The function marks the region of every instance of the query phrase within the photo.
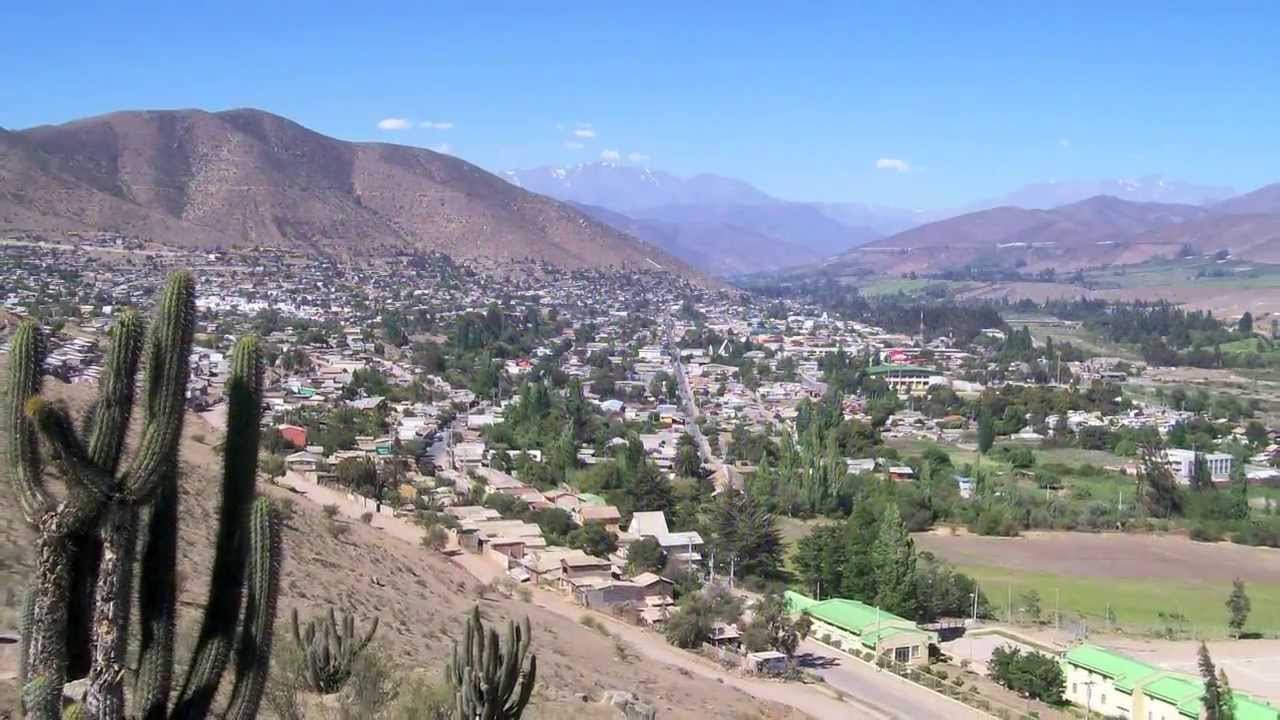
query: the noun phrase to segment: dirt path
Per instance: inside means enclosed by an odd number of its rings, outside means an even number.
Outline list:
[[[629,643],[636,652],[651,660],[672,666],[682,671],[727,685],[757,698],[789,706],[816,718],[860,717],[875,720],[890,720],[900,716],[851,698],[841,700],[813,686],[755,679],[728,672],[710,661],[672,647],[659,635],[618,621],[605,615],[593,613],[600,621],[607,622],[611,634]],[[280,485],[291,487],[307,499],[320,505],[337,505],[341,517],[355,519],[372,510],[371,504],[350,499],[346,493],[311,483],[292,473],[281,479]],[[534,589],[533,601],[537,606],[577,623],[586,611],[549,590]],[[386,516],[375,516],[371,524],[390,535],[418,547],[424,530],[405,519]],[[478,556],[463,553],[451,559],[479,580],[487,582],[502,576],[500,569]]]

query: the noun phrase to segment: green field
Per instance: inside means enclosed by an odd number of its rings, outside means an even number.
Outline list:
[[[1280,266],[1252,262],[1234,261],[1219,262],[1206,258],[1187,259],[1152,261],[1136,265],[1107,268],[1084,273],[1086,281],[1092,286],[1098,288],[1129,288],[1166,287],[1193,283],[1199,286],[1224,286],[1234,288],[1280,288]]]
[[[1033,589],[1040,593],[1041,618],[1052,623],[1055,598],[1059,598],[1063,621],[1079,621],[1081,614],[1086,618],[1090,631],[1106,629],[1106,614],[1109,607],[1117,627],[1124,632],[1145,635],[1157,634],[1170,623],[1160,620],[1159,613],[1179,613],[1187,617],[1180,635],[1214,638],[1227,636],[1227,613],[1224,603],[1231,590],[1230,583],[1200,583],[1194,580],[1125,580],[1028,572],[981,565],[960,565],[960,569],[977,580],[990,601],[994,615],[1002,621],[1006,618],[1010,592],[1013,598],[1015,622],[1019,620],[1020,595]],[[1245,630],[1271,636],[1280,632],[1280,584],[1250,584],[1246,587],[1253,607]]]

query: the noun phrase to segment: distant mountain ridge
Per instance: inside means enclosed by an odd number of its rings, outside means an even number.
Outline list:
[[[663,268],[698,280],[702,276],[678,259],[556,201],[520,189],[459,158],[414,147],[376,143],[351,143],[327,137],[282,117],[250,108],[216,112],[197,110],[119,112],[58,125],[0,132],[0,231],[60,234],[68,231],[107,230],[170,244],[194,246],[275,246],[350,257],[433,249],[461,257],[536,258],[566,267]]]
[[[868,227],[844,222],[815,204],[788,202],[773,197],[746,182],[705,173],[686,178],[648,168],[612,162],[594,162],[567,166],[503,171],[500,175],[520,187],[571,203],[599,220],[654,244],[709,273],[727,276],[821,260],[885,235]]]
[[[819,271],[826,273],[869,271],[886,273],[937,272],[975,266],[1011,269],[1064,271],[1089,267],[1137,263],[1157,257],[1175,255],[1187,248],[1202,254],[1225,250],[1238,258],[1266,262],[1280,262],[1280,214],[1251,213],[1230,214],[1224,208],[1266,209],[1275,198],[1266,187],[1267,193],[1242,195],[1240,202],[1209,206],[1131,201],[1104,195],[1046,210],[1001,206],[922,225],[854,249],[824,264]]]

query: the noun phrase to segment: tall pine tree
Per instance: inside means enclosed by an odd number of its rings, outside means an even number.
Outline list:
[[[915,617],[917,608],[916,585],[916,561],[913,542],[895,502],[889,502],[879,525],[877,537],[871,548],[871,556],[875,586],[875,605],[891,612],[908,618]]]

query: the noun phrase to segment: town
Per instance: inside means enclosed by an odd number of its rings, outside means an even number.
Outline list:
[[[947,542],[1048,531],[1164,532],[1184,528],[1197,540],[1276,546],[1280,443],[1257,400],[1144,383],[1144,363],[1098,355],[1051,336],[1055,328],[1080,329],[1070,321],[1007,322],[989,309],[960,321],[929,306],[894,309],[883,327],[872,312],[842,312],[811,298],[709,290],[660,272],[565,271],[535,261],[493,268],[432,253],[347,265],[278,252],[152,252],[106,237],[83,252],[37,241],[5,244],[0,300],[8,324],[33,316],[50,328],[45,373],[71,385],[98,383],[113,317],[126,307],[147,307],[171,268],[190,267],[200,282],[187,405],[216,428],[224,426],[231,338],[253,332],[267,347],[261,472],[274,483],[377,527],[397,526],[421,535],[421,546],[496,584],[542,588],[579,607],[604,613],[747,672],[797,677],[807,672],[857,697],[861,681],[817,662],[832,657],[903,675],[928,693],[1001,716],[1025,716],[1030,701],[1044,718],[1072,705],[1103,717],[1193,717],[1204,689],[1189,643],[1163,666],[1100,645],[1113,633],[1144,633],[1174,641],[1274,634],[1277,618],[1247,603],[1226,622],[1167,607],[1099,608],[1094,597],[1044,613],[1047,587],[970,574],[948,561]],[[1244,658],[1230,660],[1237,718],[1276,717],[1265,698],[1276,691]],[[1008,668],[1048,656],[1052,672]],[[913,717],[948,716],[927,701]],[[1046,546],[1045,552],[1071,552],[1069,543]]]

